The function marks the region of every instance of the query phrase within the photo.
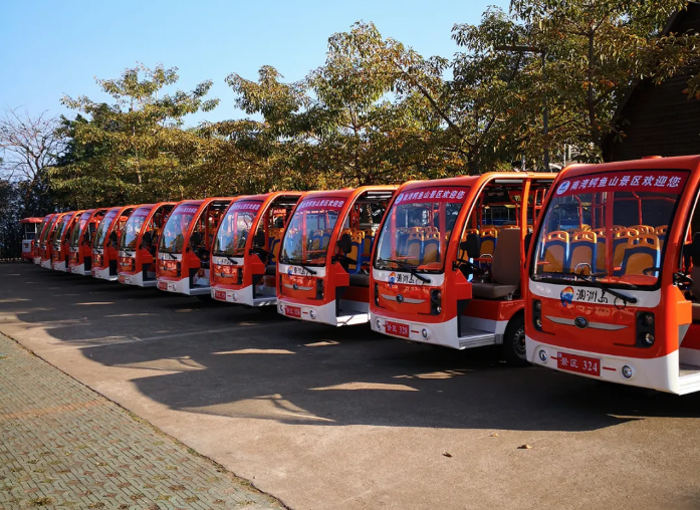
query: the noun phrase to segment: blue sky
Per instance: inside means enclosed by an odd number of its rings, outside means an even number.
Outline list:
[[[117,78],[125,68],[141,62],[150,67],[160,64],[179,67],[179,88],[190,90],[201,80],[214,80],[211,96],[221,98],[221,103],[215,111],[188,119],[188,125],[203,119],[216,120],[241,117],[242,112],[235,110],[234,95],[224,82],[226,75],[236,72],[249,79],[256,79],[259,67],[266,64],[274,66],[289,80],[297,80],[324,62],[328,36],[336,32],[345,31],[357,20],[373,21],[385,37],[393,37],[426,56],[435,55],[450,56],[458,49],[449,36],[454,23],[476,23],[489,5],[508,6],[508,0],[357,0],[346,2],[299,0],[238,1],[202,0],[195,2],[142,1],[35,0],[3,2],[3,29],[0,33],[0,60],[4,71],[0,80],[0,108],[23,107],[33,114],[48,110],[53,114],[68,113],[59,103],[60,97],[86,95],[95,100],[106,100],[95,83],[95,78]]]

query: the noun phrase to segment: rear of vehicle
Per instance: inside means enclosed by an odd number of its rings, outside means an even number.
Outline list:
[[[371,327],[376,331],[395,337],[457,349],[465,349],[488,345],[501,345],[505,359],[514,364],[523,364],[525,357],[523,299],[521,290],[522,268],[525,257],[525,238],[540,210],[546,192],[554,178],[553,174],[493,174],[480,176],[407,183],[401,188],[384,221],[378,246],[374,254],[372,273]]]
[[[120,239],[123,234],[126,222],[131,214],[138,206],[124,206],[109,209],[100,223],[96,231],[93,244],[91,272],[93,277],[110,281],[118,281],[118,248]]]
[[[20,222],[22,228],[23,240],[22,238],[21,258],[24,260],[30,261],[34,259],[34,248],[35,240],[39,234],[41,228],[47,218],[23,218]]]
[[[140,206],[134,211],[126,222],[124,232],[120,239],[118,267],[118,278],[120,283],[145,287],[153,287],[157,286],[155,256],[159,239],[169,215],[176,204],[171,202],[145,205]]]
[[[41,256],[40,264],[42,268],[51,269],[53,244],[54,244],[56,231],[63,217],[67,213],[57,213],[52,220],[49,226],[46,237],[42,240],[40,248]]]
[[[74,224],[70,237],[69,246],[69,255],[68,270],[72,273],[87,276],[91,275],[93,241],[98,227],[108,209],[102,209],[92,209],[83,212]]]
[[[211,198],[204,200],[182,202],[175,207],[167,220],[158,244],[156,270],[157,288],[164,291],[187,295],[210,296],[210,263],[211,249],[217,229],[228,207],[235,198]]]
[[[658,158],[599,165],[583,165],[566,168],[559,176],[546,205],[546,210],[535,234],[529,262],[529,288],[526,323],[527,356],[532,363],[587,377],[681,394],[700,390],[700,275],[700,214],[697,208],[697,189],[700,178],[700,157]]]
[[[369,292],[369,262],[379,226],[390,201],[396,191],[395,187],[366,186],[352,190],[307,193],[299,203],[287,226],[282,244],[278,268],[277,291],[279,313],[288,317],[338,326],[360,324],[368,322]]]
[[[212,298],[221,301],[258,307],[277,304],[276,285],[277,265],[284,229],[302,193],[288,192],[277,192],[263,195],[241,197],[230,205],[218,228],[212,252],[210,277]]]
[[[57,228],[52,250],[52,269],[64,272],[68,271],[70,236],[73,228],[83,211],[68,212],[61,220]]]

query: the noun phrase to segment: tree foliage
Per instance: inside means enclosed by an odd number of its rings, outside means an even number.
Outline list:
[[[254,80],[233,72],[225,79],[245,117],[185,128],[185,118],[192,113],[212,110],[219,100],[207,98],[212,82],[206,80],[189,92],[172,91],[178,81],[177,69],[134,67],[113,80],[97,80],[102,90],[113,98],[109,103],[65,96],[63,103],[77,112],[75,118],[64,118],[58,133],[67,147],[52,173],[52,189],[63,205],[73,207],[266,192],[271,190],[333,188],[478,173],[520,167],[541,169],[565,149],[572,148],[580,160],[597,161],[606,137],[625,135],[615,114],[621,102],[637,81],[650,77],[658,83],[678,73],[691,73],[687,91],[690,100],[700,100],[700,49],[698,35],[663,32],[671,15],[686,6],[686,0],[659,0],[652,2],[624,2],[620,0],[512,0],[510,11],[489,7],[477,25],[456,24],[451,32],[458,51],[450,58],[423,56],[395,39],[384,37],[373,23],[360,22],[329,38],[325,62],[298,81],[286,81],[277,69],[264,64]]]

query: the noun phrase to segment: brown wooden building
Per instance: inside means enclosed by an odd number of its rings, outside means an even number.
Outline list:
[[[624,137],[609,136],[604,145],[603,154],[606,161],[630,160],[652,155],[671,156],[700,154],[700,100],[690,99],[683,92],[690,78],[690,73],[675,76],[656,87],[651,80],[644,80],[638,83],[623,101],[617,113],[618,123],[624,133]],[[688,9],[677,13],[669,22],[664,33],[700,32],[700,2],[689,2]]]

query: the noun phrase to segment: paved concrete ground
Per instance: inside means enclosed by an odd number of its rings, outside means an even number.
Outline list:
[[[0,503],[3,508],[55,507],[62,508],[143,508],[151,510],[162,508],[197,509],[221,508],[252,509],[282,509],[270,498],[251,490],[245,482],[235,479],[221,467],[195,454],[121,408],[45,362],[6,337],[0,335]]]
[[[43,270],[32,265],[0,265],[0,328],[44,358],[206,456],[212,458],[295,509],[341,509],[606,508],[700,508],[700,396],[678,397],[612,385],[536,368],[510,369],[495,361],[489,350],[462,353],[443,351],[376,336],[365,327],[334,329],[287,320],[253,310],[220,305]]]

